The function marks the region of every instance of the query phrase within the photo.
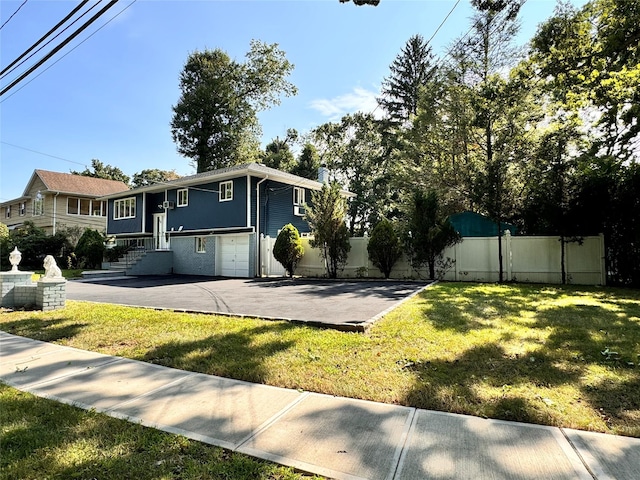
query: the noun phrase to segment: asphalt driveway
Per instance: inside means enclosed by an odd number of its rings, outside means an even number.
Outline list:
[[[363,330],[369,324],[410,296],[424,289],[429,284],[424,282],[396,281],[338,281],[322,279],[238,279],[184,276],[155,276],[151,277],[129,277],[120,279],[71,281],[67,283],[67,299],[187,311],[251,316],[304,322],[348,330]]]

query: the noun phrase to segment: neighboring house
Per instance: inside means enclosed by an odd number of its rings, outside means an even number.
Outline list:
[[[496,222],[483,215],[468,211],[454,214],[449,217],[450,222],[458,233],[463,237],[489,237],[498,235],[498,230]],[[517,227],[512,224],[501,222],[503,235],[506,230],[509,230],[511,235],[517,234]]]
[[[310,190],[321,190],[322,183],[293,175],[255,163],[249,163],[199,174],[103,197],[108,203],[108,215],[107,234],[119,245],[124,245],[138,251],[144,251],[145,255],[127,269],[127,273],[140,275],[169,273],[237,277],[251,277],[260,275],[259,243],[262,236],[275,237],[284,225],[292,223],[303,236],[311,231],[304,218],[304,205],[311,202]],[[348,192],[342,192],[346,196],[354,196]]]
[[[66,173],[54,172],[36,169],[33,173],[21,197],[0,203],[0,221],[12,229],[21,225],[26,221],[31,221],[38,227],[42,228],[49,234],[55,234],[59,228],[76,226],[104,231],[106,227],[107,212],[106,207],[106,201],[98,200],[98,197],[130,189],[124,182],[107,180]]]

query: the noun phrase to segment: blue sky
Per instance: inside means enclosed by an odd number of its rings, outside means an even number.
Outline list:
[[[179,1],[142,0],[120,0],[110,11],[19,86],[2,97],[0,107],[0,197],[3,201],[20,196],[35,168],[57,171],[83,170],[95,158],[119,168],[129,175],[147,168],[175,169],[180,175],[195,173],[188,159],[178,155],[170,134],[171,108],[179,98],[178,78],[188,54],[196,50],[221,48],[241,62],[252,38],[279,45],[295,67],[290,79],[300,90],[296,97],[283,98],[281,105],[259,114],[263,130],[263,145],[292,127],[303,133],[328,121],[338,121],[345,113],[374,111],[382,79],[389,74],[389,66],[410,36],[418,33],[429,39],[456,2],[452,0],[384,0],[376,7],[342,4],[335,0],[223,0]],[[29,0],[0,31],[0,63],[3,68],[70,12],[77,2]],[[454,40],[468,31],[472,12],[468,0],[461,0],[431,44],[435,55],[444,55]],[[537,25],[553,14],[554,0],[529,0],[522,10],[521,44],[534,35]],[[0,1],[0,24],[4,23],[25,0],[4,0]],[[11,74],[0,83],[4,87],[16,77]]]

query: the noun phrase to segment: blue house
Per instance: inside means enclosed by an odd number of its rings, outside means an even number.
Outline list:
[[[169,182],[155,184],[103,197],[108,203],[107,235],[119,245],[125,245],[135,252],[145,252],[127,267],[127,274],[163,274],[168,273],[234,277],[251,277],[260,275],[260,239],[264,236],[274,237],[285,224],[292,223],[303,236],[311,231],[304,218],[304,205],[311,202],[311,190],[321,190],[322,183],[273,169],[257,163],[249,163],[180,178]]]
[[[459,213],[453,214],[449,216],[449,220],[457,232],[463,237],[489,237],[498,235],[498,231],[497,224],[488,217],[474,212],[467,211]],[[511,235],[517,234],[517,227],[511,223],[501,222],[502,232],[509,230]]]

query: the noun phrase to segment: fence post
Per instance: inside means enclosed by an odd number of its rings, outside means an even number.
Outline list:
[[[507,266],[506,264],[507,281],[511,281],[513,279],[512,272],[513,267],[512,260],[512,242],[510,230],[506,229],[504,234],[505,238],[505,243],[506,255],[505,255]]]
[[[601,285],[605,286],[607,283],[606,259],[606,253],[605,238],[603,233],[599,233],[600,242],[600,246],[601,260],[600,264],[601,276]]]

